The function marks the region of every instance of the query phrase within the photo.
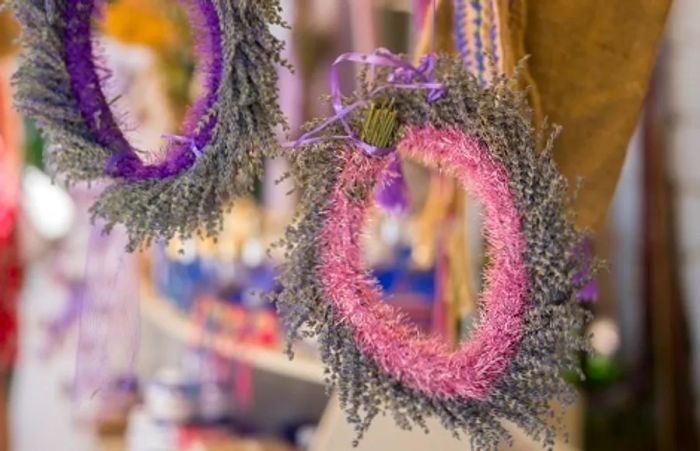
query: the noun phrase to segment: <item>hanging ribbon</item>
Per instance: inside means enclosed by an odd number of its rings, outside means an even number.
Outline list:
[[[317,142],[329,140],[341,140],[348,141],[368,154],[374,156],[384,156],[394,152],[395,147],[377,147],[363,141],[357,133],[353,131],[347,119],[348,115],[358,108],[365,106],[380,93],[390,89],[427,89],[427,100],[432,103],[443,97],[447,88],[441,83],[435,81],[433,74],[437,59],[436,54],[429,54],[423,57],[418,67],[413,65],[386,49],[380,48],[371,53],[350,52],[340,55],[331,66],[330,73],[331,101],[335,114],[301,136],[295,141],[286,143],[285,147],[296,148]],[[370,65],[373,74],[380,67],[391,67],[395,69],[387,78],[386,83],[374,88],[365,96],[348,105],[344,105],[340,86],[339,65],[345,62],[350,62]],[[408,209],[407,191],[403,174],[398,157],[394,155],[392,161],[378,186],[376,197],[377,202],[390,212],[404,212]],[[320,132],[339,121],[346,133],[345,135],[319,136]]]
[[[129,240],[125,228],[117,226],[107,235],[104,231],[104,223],[98,221],[91,226],[86,259],[84,283],[78,294],[79,322],[79,334],[74,391],[76,412],[80,415],[93,412],[104,406],[100,403],[116,390],[123,390],[118,381],[132,379],[138,350],[140,321],[139,310],[139,286],[136,255],[124,251]]]
[[[295,148],[321,141],[330,140],[349,140],[370,155],[377,156],[382,156],[391,152],[394,148],[379,148],[362,141],[357,133],[352,130],[346,118],[353,111],[366,105],[379,94],[389,89],[428,89],[428,101],[433,102],[439,100],[445,93],[445,86],[435,81],[432,75],[437,58],[433,53],[423,57],[419,66],[415,67],[395,54],[386,49],[380,48],[371,53],[350,52],[340,55],[331,66],[330,73],[331,99],[335,114],[301,136],[294,142],[286,143],[285,147]],[[344,62],[353,62],[372,66],[373,72],[378,67],[394,67],[395,71],[387,78],[387,83],[375,88],[366,96],[348,105],[343,105],[339,74],[339,65]],[[316,136],[322,131],[332,124],[340,121],[347,134],[331,136]]]

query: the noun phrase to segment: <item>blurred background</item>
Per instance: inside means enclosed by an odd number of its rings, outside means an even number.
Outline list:
[[[141,254],[123,254],[124,237],[117,232],[103,237],[91,227],[88,209],[99,187],[65,186],[43,166],[44,141],[33,123],[12,111],[10,78],[17,64],[16,27],[7,11],[0,19],[0,451],[350,450],[354,431],[346,425],[334,395],[323,390],[324,374],[313,341],[296,343],[294,361],[285,355],[285,334],[274,309],[259,293],[274,289],[279,256],[266,250],[281,237],[294,212],[294,195],[288,182],[276,183],[288,168],[283,158],[267,162],[265,174],[251,197],[235,203],[219,239],[158,244]],[[582,398],[568,412],[557,450],[696,450],[698,446],[700,367],[700,157],[700,51],[700,2],[689,0],[666,1],[572,2],[501,1],[513,8],[511,28],[522,33],[523,52],[531,54],[525,82],[551,121],[564,125],[557,162],[570,180],[580,225],[591,231],[591,246],[607,263],[588,293],[595,354],[580,358],[586,381],[576,382]],[[468,332],[477,310],[484,255],[478,206],[453,183],[406,162],[412,202],[409,214],[397,217],[377,210],[367,222],[366,261],[393,302],[424,330],[456,344]],[[462,2],[439,1],[434,19],[429,0],[282,0],[284,15],[291,28],[274,30],[287,43],[286,56],[297,70],[280,69],[281,101],[294,138],[305,121],[328,114],[328,67],[340,53],[385,47],[410,56],[432,47],[452,52],[453,22]],[[160,148],[163,133],[174,133],[199,86],[191,36],[183,10],[173,0],[116,0],[109,1],[99,26],[99,47],[113,75],[105,88],[121,113],[131,142],[139,149]],[[379,417],[358,450],[469,450],[467,441],[455,440],[435,424],[430,434],[400,431],[390,418]],[[123,323],[90,306],[83,293],[104,289],[133,308]],[[134,353],[134,363],[120,372],[100,367],[101,352]],[[92,396],[80,396],[80,376],[101,378],[103,388]],[[514,428],[515,450],[541,449]],[[356,69],[348,65],[341,74],[345,91],[351,92]]]

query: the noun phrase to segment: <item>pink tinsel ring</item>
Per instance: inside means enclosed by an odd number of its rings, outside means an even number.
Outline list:
[[[486,277],[489,282],[483,294],[484,317],[469,341],[453,352],[448,350],[443,340],[435,336],[424,336],[391,306],[382,301],[382,292],[376,281],[351,275],[365,273],[360,238],[368,209],[374,203],[370,195],[361,201],[349,196],[350,188],[359,182],[376,180],[391,160],[374,158],[352,148],[346,149],[348,160],[333,191],[330,210],[321,234],[321,271],[325,292],[339,313],[339,321],[352,329],[356,341],[364,353],[377,361],[383,370],[395,378],[431,396],[461,396],[482,399],[487,395],[492,382],[504,369],[520,338],[522,316],[526,295],[527,275],[522,256],[525,240],[520,230],[520,215],[511,196],[505,169],[493,159],[479,141],[456,128],[438,129],[428,126],[409,128],[397,145],[400,154],[454,177],[483,204],[488,241],[493,250],[492,263]]]

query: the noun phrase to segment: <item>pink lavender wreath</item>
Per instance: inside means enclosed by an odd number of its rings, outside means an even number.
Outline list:
[[[425,426],[425,418],[435,416],[453,433],[466,432],[474,449],[494,449],[509,436],[499,420],[508,419],[551,448],[557,428],[549,420],[552,400],[573,401],[576,391],[562,376],[567,370],[578,372],[578,354],[589,346],[582,332],[588,315],[576,299],[577,290],[592,276],[581,273],[582,263],[577,250],[583,238],[567,213],[567,183],[552,161],[552,136],[538,153],[538,139],[531,128],[529,112],[522,95],[511,90],[509,81],[503,78],[487,89],[465,70],[460,58],[440,57],[432,76],[419,70],[403,81],[394,68],[381,70],[378,79],[387,81],[370,91],[367,82],[355,101],[332,120],[323,122],[298,142],[293,154],[294,176],[300,195],[300,210],[285,239],[288,261],[280,278],[282,289],[275,297],[293,338],[318,336],[329,383],[338,390],[343,408],[361,436],[378,412],[391,411],[400,427]],[[451,351],[439,338],[423,335],[396,310],[382,301],[382,290],[363,265],[360,238],[367,211],[374,202],[372,195],[395,163],[392,153],[380,155],[367,150],[371,143],[358,144],[358,129],[371,110],[366,101],[371,97],[375,104],[390,105],[398,125],[392,142],[397,154],[454,177],[484,204],[484,233],[490,249],[490,264],[486,272],[477,325],[459,349]],[[427,84],[433,90],[438,83],[441,91],[424,92]],[[347,139],[337,140],[345,130]]]
[[[191,235],[204,226],[209,234],[215,234],[221,225],[223,205],[251,189],[262,168],[263,157],[277,147],[275,128],[284,122],[277,100],[277,64],[284,64],[280,56],[283,45],[269,30],[270,25],[282,25],[278,0],[243,1],[233,0],[182,0],[197,36],[197,53],[205,84],[204,94],[193,103],[186,116],[180,136],[168,136],[171,140],[153,161],[147,160],[126,139],[103,91],[108,74],[98,63],[93,41],[93,20],[99,12],[103,0],[9,0],[8,4],[22,25],[23,60],[14,78],[17,108],[36,121],[47,137],[51,150],[47,154],[49,165],[69,182],[109,179],[112,183],[92,207],[93,217],[104,217],[109,228],[118,222],[126,225],[130,238],[130,249],[149,244],[152,239]]]

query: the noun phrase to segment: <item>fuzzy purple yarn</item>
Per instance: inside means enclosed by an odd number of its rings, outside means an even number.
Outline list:
[[[64,9],[65,32],[64,39],[66,67],[71,79],[71,87],[82,116],[98,143],[112,152],[105,168],[105,174],[130,180],[162,179],[176,175],[192,166],[197,157],[190,143],[172,141],[166,148],[166,158],[155,164],[144,163],[123,135],[104,95],[94,59],[92,43],[91,20],[95,14],[97,0],[67,0]],[[194,28],[203,35],[198,38],[197,47],[205,73],[205,95],[196,101],[189,110],[183,125],[184,137],[193,143],[196,149],[203,149],[210,140],[218,119],[214,114],[200,124],[202,118],[216,102],[223,71],[223,39],[217,11],[211,0],[187,0],[190,4],[188,8]]]
[[[183,129],[191,133],[195,144],[198,149],[203,149],[209,142],[217,122],[217,116],[210,117],[198,131],[197,127],[205,113],[213,107],[217,100],[217,94],[223,78],[223,39],[221,26],[216,8],[211,0],[186,0],[189,4],[188,9],[191,26],[196,36],[196,51],[200,58],[200,69],[207,75],[204,81],[206,94],[195,101],[189,110],[185,118]]]

